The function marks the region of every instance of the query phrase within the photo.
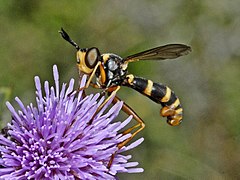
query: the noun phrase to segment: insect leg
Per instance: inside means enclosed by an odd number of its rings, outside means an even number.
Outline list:
[[[125,145],[135,136],[141,131],[144,129],[145,125],[144,121],[139,117],[133,109],[124,102],[122,108],[122,109],[126,114],[131,115],[134,117],[132,118],[136,120],[138,124],[135,125],[122,132],[122,134],[126,134],[131,132],[133,130],[139,127],[139,129],[137,129],[133,134],[132,132],[132,136],[126,140],[120,143],[118,146],[119,149],[123,147]],[[115,104],[119,101],[121,101],[121,99],[115,96],[115,98],[114,98],[112,103]]]
[[[134,117],[132,118],[136,120],[138,124],[135,125],[129,128],[122,132],[122,134],[127,134],[131,132],[136,129],[137,129],[135,132],[132,133],[131,137],[130,137],[122,142],[118,144],[118,148],[120,149],[124,146],[130,141],[141,131],[145,128],[145,124],[143,120],[135,113],[133,109],[124,102],[122,108],[122,109],[126,114],[131,115]],[[115,154],[112,154],[111,158],[110,159],[107,167],[110,168],[114,158]],[[116,96],[115,96],[112,103],[115,104],[120,101],[122,100]],[[140,128],[138,129],[136,128]]]
[[[94,68],[89,77],[84,87],[78,88],[76,91],[77,93],[81,91],[83,91],[83,97],[87,96],[86,95],[85,91],[83,90],[86,89],[89,87],[90,84],[92,87],[99,89],[100,88],[102,87],[100,87],[96,84],[92,83],[92,80],[98,67],[101,63],[100,61],[99,61]],[[79,72],[79,78],[80,80],[78,81],[81,81],[82,77],[84,74],[85,73],[81,72],[78,68]],[[73,90],[72,92],[67,95],[70,96],[75,94]]]
[[[82,96],[85,97],[86,97],[86,94],[85,89],[88,87],[85,86],[80,88],[79,88],[76,90],[74,90],[68,94],[68,98],[69,97],[76,94],[77,93],[81,92],[79,91],[83,91],[83,92]],[[93,88],[99,89],[102,88],[98,86],[98,85],[91,82],[90,81],[90,86],[94,87]]]
[[[116,93],[120,88],[120,86],[117,86],[115,90],[111,91],[111,93],[104,101],[98,108],[91,119],[88,123],[89,125],[92,124],[93,118],[98,114],[96,113],[100,113],[99,112],[104,106]]]
[[[82,89],[87,89],[91,83],[92,80],[94,76],[97,69],[101,63],[100,61],[99,61],[94,68],[90,75],[88,79],[88,81],[87,81],[85,86],[81,88],[79,88],[79,91],[84,90]]]

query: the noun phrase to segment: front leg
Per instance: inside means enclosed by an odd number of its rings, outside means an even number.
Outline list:
[[[118,86],[114,87],[112,90],[111,88],[111,93],[104,101],[97,109],[90,121],[88,123],[90,126],[92,123],[94,118],[100,111],[109,100],[114,96],[115,96],[117,92],[120,88],[120,86]],[[110,89],[106,88],[108,89],[104,89],[104,96],[106,91],[110,91]]]
[[[76,90],[74,90],[67,95],[69,97],[76,94],[76,93],[80,93],[78,92],[83,91],[83,95],[81,96],[86,97],[85,89],[88,87],[85,86],[80,88],[79,88]],[[101,89],[103,88],[98,85],[91,82],[89,83],[90,85],[91,86],[96,89]],[[101,96],[104,96],[102,94],[101,92]]]

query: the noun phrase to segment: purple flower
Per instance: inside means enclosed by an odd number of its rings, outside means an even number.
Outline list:
[[[116,174],[124,172],[131,173],[143,172],[143,168],[136,168],[138,162],[128,162],[132,155],[122,155],[121,153],[137,146],[144,140],[142,138],[119,150],[117,146],[118,144],[131,136],[130,134],[123,135],[118,132],[129,123],[132,117],[131,116],[122,122],[112,122],[121,109],[123,102],[118,102],[107,112],[104,111],[109,107],[112,100],[110,100],[98,114],[94,117],[91,125],[87,124],[92,118],[97,109],[104,100],[99,94],[91,95],[83,97],[81,91],[70,96],[68,95],[74,90],[74,79],[70,80],[69,85],[63,84],[60,90],[59,85],[59,76],[56,64],[53,68],[55,87],[50,87],[47,80],[44,84],[44,94],[43,94],[39,77],[35,77],[37,107],[32,104],[25,107],[19,98],[14,98],[20,107],[19,111],[15,110],[12,105],[8,102],[6,104],[12,115],[12,120],[7,127],[7,132],[6,136],[0,135],[0,179],[98,179],[116,179]],[[110,168],[107,167],[112,154],[116,153]],[[81,83],[80,87],[84,86],[86,82],[86,76],[84,76]]]

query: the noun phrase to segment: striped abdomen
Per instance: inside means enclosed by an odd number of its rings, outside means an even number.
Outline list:
[[[124,85],[131,87],[142,94],[143,94],[155,102],[162,105],[163,107],[160,112],[160,113],[163,117],[167,117],[167,121],[170,125],[175,126],[180,124],[182,120],[183,116],[183,110],[181,105],[179,99],[171,89],[164,85],[159,83],[155,83],[150,80],[145,79],[140,77],[136,77],[131,74],[127,75],[127,79],[128,83]]]

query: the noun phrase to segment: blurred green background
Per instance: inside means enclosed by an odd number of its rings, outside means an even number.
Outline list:
[[[60,73],[61,82],[66,82],[72,77],[77,78],[77,71],[75,65],[75,49],[60,37],[58,31],[62,26],[81,47],[98,47],[102,53],[113,52],[123,57],[153,47],[170,43],[183,43],[191,46],[193,50],[191,54],[175,60],[156,62],[157,61],[131,63],[129,69],[131,73],[166,84],[174,90],[179,97],[184,107],[185,116],[182,125],[178,127],[171,127],[166,124],[165,119],[159,116],[160,105],[156,104],[138,93],[128,88],[122,88],[118,95],[124,100],[145,120],[146,127],[138,137],[144,136],[145,140],[143,144],[130,152],[133,156],[132,161],[138,161],[145,170],[142,174],[120,174],[119,179],[240,179],[240,120],[238,115],[240,107],[240,29],[240,1],[236,0],[229,1],[225,0],[199,1],[175,0],[165,1],[158,0],[92,1],[49,1],[45,0],[39,1],[23,0],[19,1],[9,0],[0,2],[0,55],[0,103],[1,127],[5,126],[10,119],[10,114],[5,106],[5,101],[8,100],[14,104],[14,97],[18,96],[27,104],[34,101],[35,91],[33,78],[36,74],[43,80],[52,80],[52,65],[57,63]],[[119,119],[127,118],[123,113]]]

